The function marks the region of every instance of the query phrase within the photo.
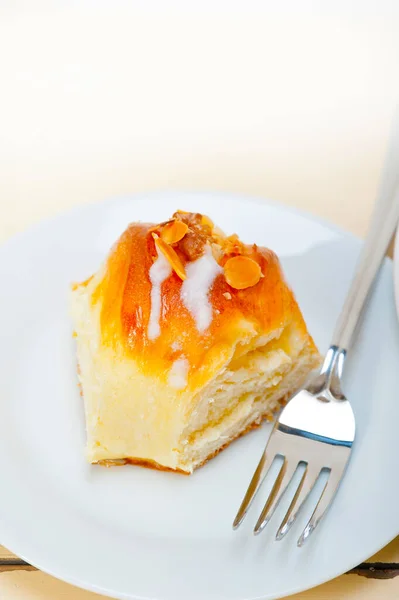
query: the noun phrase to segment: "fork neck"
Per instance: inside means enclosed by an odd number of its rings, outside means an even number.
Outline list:
[[[327,392],[327,395],[339,400],[344,400],[345,397],[341,389],[341,380],[345,359],[347,354],[345,349],[335,345],[331,345],[327,352],[319,375],[314,381],[311,386],[311,392],[318,394],[322,392]]]
[[[345,349],[335,345],[331,345],[328,350],[325,357],[321,370],[320,374],[325,374],[329,380],[334,376],[341,378],[345,359],[347,352]]]

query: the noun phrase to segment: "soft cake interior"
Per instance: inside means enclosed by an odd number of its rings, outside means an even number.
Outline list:
[[[239,346],[229,364],[202,390],[194,398],[192,411],[188,423],[183,432],[181,440],[182,450],[181,463],[190,470],[203,463],[249,428],[258,425],[265,418],[272,419],[274,414],[289,397],[295,391],[303,384],[314,365],[315,360],[303,343],[303,338],[297,334],[295,323],[285,327],[284,332],[278,332],[278,336],[268,341],[263,337],[259,337],[244,346]]]

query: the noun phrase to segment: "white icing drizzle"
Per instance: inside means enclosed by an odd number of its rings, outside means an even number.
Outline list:
[[[171,275],[172,269],[169,263],[162,253],[158,252],[158,257],[150,268],[149,271],[149,277],[152,285],[151,292],[151,307],[147,334],[149,339],[152,340],[156,338],[160,335],[160,328],[161,298],[161,284]]]
[[[173,363],[168,376],[168,382],[170,386],[176,389],[184,389],[187,385],[187,377],[189,369],[189,361],[185,358],[179,358]]]
[[[181,298],[184,304],[194,318],[198,331],[203,332],[209,327],[212,321],[212,307],[209,301],[208,294],[211,286],[216,276],[222,272],[222,269],[215,260],[209,246],[206,246],[204,255],[186,266],[186,274],[187,276],[182,285],[181,292]]]

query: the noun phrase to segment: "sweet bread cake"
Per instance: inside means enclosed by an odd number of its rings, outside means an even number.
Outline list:
[[[286,282],[277,256],[269,249],[244,243],[235,235],[227,236],[204,215],[177,211],[169,221],[160,224],[134,223],[128,226],[97,273],[84,282],[72,286],[72,315],[77,346],[79,380],[84,401],[87,433],[87,457],[90,462],[108,465],[130,463],[157,468],[191,473],[237,438],[273,415],[286,400],[302,386],[310,371],[319,364],[320,358],[291,289]]]

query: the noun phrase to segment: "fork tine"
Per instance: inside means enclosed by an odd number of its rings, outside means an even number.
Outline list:
[[[304,472],[301,480],[292,501],[282,522],[276,534],[276,540],[280,541],[286,535],[296,519],[306,499],[313,487],[320,474],[320,467],[314,467],[308,464]]]
[[[298,462],[288,462],[287,458],[285,458],[284,463],[279,473],[267,500],[255,526],[254,531],[254,535],[261,533],[271,518],[287,488],[298,466]]]
[[[316,528],[329,506],[333,498],[341,480],[343,472],[343,469],[334,469],[330,471],[329,477],[325,485],[315,509],[310,519],[297,542],[298,547],[302,546]]]
[[[274,452],[267,452],[267,446],[262,455],[258,465],[255,471],[246,493],[239,509],[233,523],[233,529],[237,529],[244,519],[253,500],[269,470],[274,460],[275,456]]]

